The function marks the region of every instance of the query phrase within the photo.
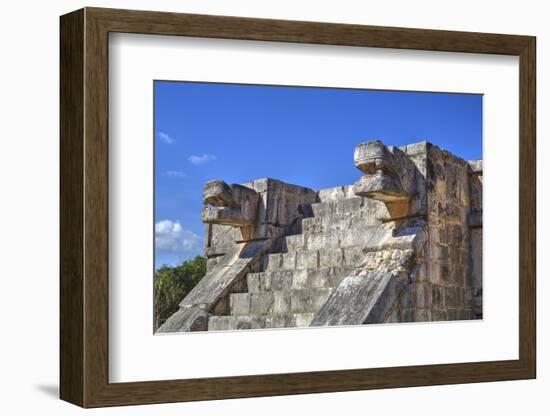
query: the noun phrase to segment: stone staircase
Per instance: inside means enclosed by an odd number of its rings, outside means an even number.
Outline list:
[[[208,330],[226,330],[295,327],[304,327],[309,326],[316,314],[329,298],[342,279],[350,274],[364,257],[363,250],[379,224],[375,218],[372,201],[353,195],[349,186],[319,190],[319,202],[303,207],[304,212],[308,212],[311,217],[302,219],[302,233],[284,237],[282,252],[266,254],[262,257],[261,272],[250,273],[246,274],[247,292],[230,294],[229,303],[229,315],[209,316]]]

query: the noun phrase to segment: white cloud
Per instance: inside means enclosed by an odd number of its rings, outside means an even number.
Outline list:
[[[194,255],[198,255],[202,253],[203,245],[203,241],[200,236],[188,230],[183,229],[179,221],[163,220],[155,223],[155,249],[161,251],[182,255],[189,254]]]
[[[205,154],[201,155],[191,155],[188,159],[191,164],[196,165],[200,165],[207,162],[212,161],[217,159],[218,158],[214,155],[208,154]]]
[[[176,141],[172,137],[167,134],[162,132],[158,132],[158,138],[165,143],[170,144],[174,143]]]
[[[187,174],[186,173],[182,171],[173,170],[169,170],[165,172],[165,175],[172,177],[182,178],[186,178],[187,176]]]

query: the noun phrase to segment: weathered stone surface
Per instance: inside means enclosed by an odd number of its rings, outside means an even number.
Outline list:
[[[313,313],[298,313],[290,314],[262,315],[232,316],[212,316],[209,322],[208,330],[222,331],[229,331],[245,329],[264,329],[277,328],[300,327],[308,327],[314,315]]]
[[[210,309],[230,288],[234,284],[239,280],[245,277],[252,267],[262,256],[269,248],[271,240],[259,240],[250,242],[237,244],[232,251],[223,256],[218,265],[199,282],[180,304],[181,307],[188,307],[200,305],[204,309]]]
[[[365,174],[354,184],[354,191],[357,196],[364,196],[385,203],[391,219],[408,216],[412,213],[419,214],[424,205],[413,200],[423,199],[425,190],[422,184],[423,176],[412,159],[402,149],[394,147],[388,147],[376,140],[359,144],[355,150],[354,158],[356,167]]]
[[[241,185],[229,185],[222,181],[208,182],[204,192],[204,201],[212,206],[205,209],[206,233],[205,252],[209,258],[207,275],[180,304],[181,308],[161,328],[161,332],[201,330],[229,330],[315,326],[473,319],[482,317],[482,161],[465,161],[427,142],[417,143],[397,148],[376,141],[358,144],[355,154],[355,165],[364,174],[355,184],[324,189],[317,191],[271,179],[260,179]],[[252,211],[255,194],[257,198],[254,215]]]
[[[227,225],[238,227],[252,226],[256,221],[259,198],[259,194],[253,189],[237,184],[229,185],[222,181],[218,180],[208,182],[205,186],[203,193],[203,198],[204,204],[210,204],[211,206],[203,208],[202,215],[203,223]]]
[[[232,287],[237,286],[246,275],[261,258],[263,253],[269,249],[272,240],[262,240],[237,244],[234,249],[222,257],[216,267],[209,271],[203,278],[180,303],[180,310],[173,315],[159,328],[158,332],[170,332],[190,330],[198,326],[197,319],[201,322],[206,318],[203,312],[213,311],[218,303],[227,297]],[[199,327],[206,329],[207,325],[203,325]]]
[[[247,277],[248,293],[252,293],[270,291],[283,291],[293,289],[302,289],[329,288],[336,287],[344,277],[352,272],[356,268],[352,266],[336,266],[332,267],[270,271],[255,273],[248,273]]]
[[[311,324],[313,326],[354,325],[366,323],[372,311],[373,316],[370,320],[375,322],[374,314],[377,318],[383,315],[386,307],[384,294],[388,294],[389,297],[394,297],[403,284],[400,280],[398,276],[386,271],[373,271],[363,276],[349,276],[343,279],[343,280],[325,304],[317,314]],[[385,304],[377,307],[377,303],[381,301]]]
[[[477,228],[469,231],[471,232],[471,269],[469,279],[469,284],[470,288],[466,287],[464,288],[466,296],[469,297],[470,302],[465,302],[466,304],[471,303],[475,316],[482,318],[482,284],[483,280],[482,276],[483,266],[483,243],[482,228]]]
[[[483,161],[481,160],[469,160],[468,163],[473,173],[480,174],[482,174],[483,170]]]
[[[339,201],[342,200],[353,198],[355,197],[355,193],[353,192],[353,188],[351,185],[342,186],[322,189],[318,191],[318,196],[319,202]]]
[[[203,222],[207,223],[205,250],[207,256],[215,256],[224,254],[234,245],[236,241],[261,238],[273,238],[301,232],[301,219],[304,218],[303,205],[309,205],[318,201],[317,193],[311,189],[289,184],[269,178],[262,178],[243,185],[234,184],[230,186],[219,180],[208,182],[204,191],[204,203],[214,205],[203,210]]]
[[[364,196],[384,202],[392,202],[408,200],[409,196],[403,190],[398,176],[390,175],[380,170],[372,174],[364,176],[355,183],[354,190],[357,195]]]
[[[182,332],[199,331],[208,330],[208,320],[209,316],[208,312],[197,306],[195,307],[187,308],[183,308],[179,310],[172,315],[167,320],[157,331],[159,333]]]

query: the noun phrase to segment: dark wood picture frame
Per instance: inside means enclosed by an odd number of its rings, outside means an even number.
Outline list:
[[[60,56],[61,76],[60,106],[61,160],[60,297],[60,395],[62,399],[83,407],[90,407],[345,391],[369,389],[526,379],[536,378],[536,257],[536,154],[535,131],[536,90],[535,85],[536,41],[534,37],[522,36],[275,20],[92,8],[85,8],[60,17]],[[519,56],[520,74],[519,87],[520,140],[519,293],[519,359],[515,360],[348,370],[124,383],[109,383],[108,376],[108,49],[109,32],[117,32],[355,46],[511,55]]]

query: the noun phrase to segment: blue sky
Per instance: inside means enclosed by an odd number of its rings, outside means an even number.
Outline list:
[[[155,105],[155,268],[165,264],[173,265],[202,253],[204,229],[200,216],[202,205],[202,189],[205,182],[212,179],[222,179],[229,183],[243,183],[257,178],[268,177],[317,189],[354,183],[362,174],[353,165],[353,150],[358,143],[377,138],[387,145],[402,145],[427,140],[466,159],[482,158],[482,95],[338,89],[156,81],[154,85]]]

